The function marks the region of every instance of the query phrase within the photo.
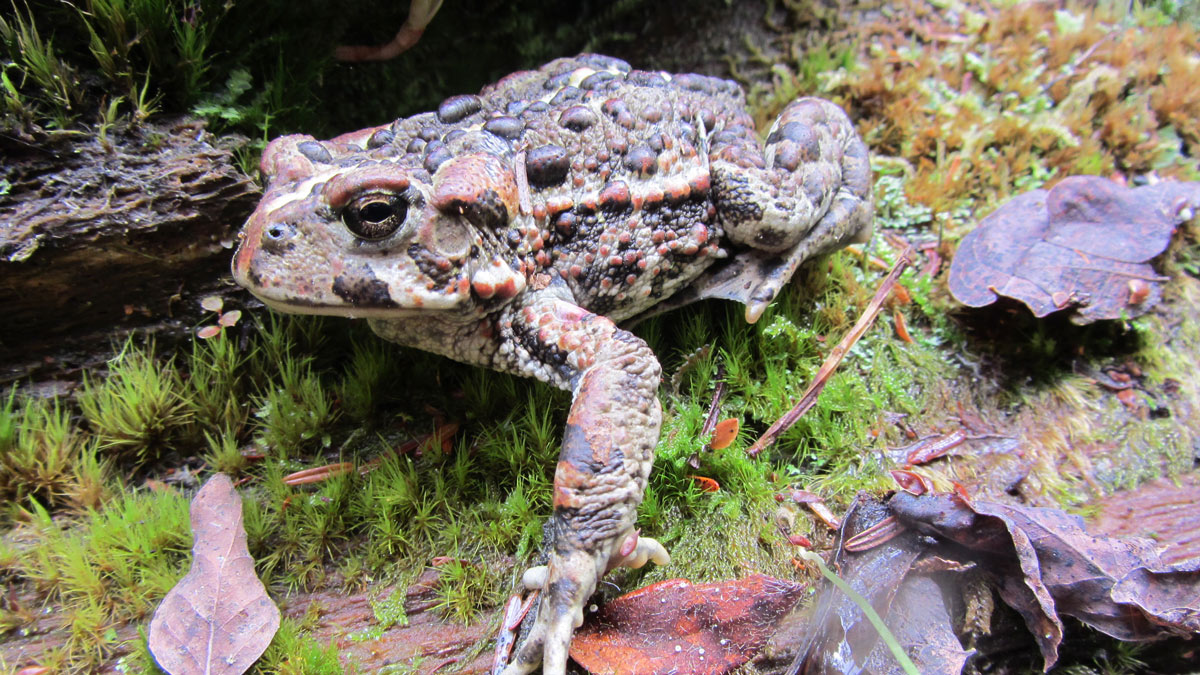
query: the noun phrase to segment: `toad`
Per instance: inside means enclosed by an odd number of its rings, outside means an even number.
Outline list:
[[[747,321],[755,322],[802,262],[852,241],[865,241],[872,229],[871,176],[867,149],[840,107],[819,98],[800,98],[788,104],[761,142],[737,84],[707,76],[635,70],[619,59],[585,54],[505,77],[476,95],[450,96],[434,111],[321,141],[306,135],[283,136],[268,145],[261,162],[269,186],[245,227],[232,265],[235,279],[274,310],[364,318],[382,338],[481,366],[538,379],[573,393],[554,479],[546,564],[527,571],[523,582],[542,591],[533,623],[505,673],[564,673],[572,632],[582,622],[583,608],[606,569],[670,560],[662,546],[633,530],[660,432],[660,365],[647,345],[617,322],[710,296],[744,302]]]

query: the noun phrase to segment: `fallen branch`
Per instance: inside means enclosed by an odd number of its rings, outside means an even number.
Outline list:
[[[813,381],[796,405],[769,428],[746,452],[751,457],[755,457],[774,442],[783,433],[796,423],[800,417],[814,405],[819,395],[849,349],[858,341],[875,320],[886,298],[902,273],[912,262],[913,252],[911,248],[906,248],[900,255],[895,264],[854,326],[831,352],[822,365]]]

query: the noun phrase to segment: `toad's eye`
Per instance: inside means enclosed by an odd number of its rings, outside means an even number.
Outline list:
[[[358,198],[345,207],[342,214],[342,220],[349,231],[359,238],[367,240],[379,240],[391,235],[403,224],[408,210],[408,203],[402,196],[382,194],[368,194]]]

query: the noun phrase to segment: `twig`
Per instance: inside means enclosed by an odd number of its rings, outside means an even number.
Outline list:
[[[726,390],[725,369],[723,363],[718,365],[716,376],[716,384],[711,401],[710,406],[709,413],[699,433],[699,438],[704,438],[711,434],[717,425],[721,402]]]
[[[746,452],[751,457],[755,457],[770,445],[816,403],[817,398],[849,349],[858,341],[875,320],[885,300],[898,279],[905,269],[912,264],[913,252],[911,247],[905,249],[900,255],[892,269],[877,290],[871,301],[852,329],[831,352],[822,365],[814,379],[797,404],[787,413],[772,425]]]

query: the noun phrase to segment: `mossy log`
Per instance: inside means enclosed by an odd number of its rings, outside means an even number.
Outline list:
[[[256,183],[238,169],[228,142],[209,133],[199,121],[179,119],[98,133],[0,134],[0,152],[6,158],[0,170],[0,355],[0,381],[20,377],[47,363],[86,362],[88,356],[105,352],[117,337],[135,327],[180,334],[200,320],[199,296],[234,292],[228,273],[229,256],[239,228],[261,192]]]

